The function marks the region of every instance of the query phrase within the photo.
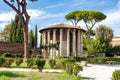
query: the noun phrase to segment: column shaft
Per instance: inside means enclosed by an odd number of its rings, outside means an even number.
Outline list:
[[[73,54],[71,55],[76,56],[76,30],[74,28],[73,33],[73,45],[72,50]]]
[[[48,44],[47,42],[48,45],[50,44],[50,31],[48,31],[47,34],[47,40]],[[48,46],[48,57],[49,55],[50,57],[50,50]]]
[[[79,55],[76,55],[80,57],[81,51],[80,53],[81,49],[80,51],[81,47],[80,44],[81,46],[80,40],[81,42],[80,37],[81,37],[80,34],[80,30],[78,30],[77,37],[78,35],[77,42],[77,54]]]
[[[70,31],[71,30],[67,29],[67,57],[71,56],[70,55]]]
[[[63,35],[63,29],[60,29],[60,56],[62,56],[62,47]]]
[[[80,34],[80,38],[81,42],[80,40],[81,47],[80,52],[81,55],[83,52],[83,32],[81,30]]]
[[[56,42],[56,29],[53,29],[53,44],[57,43]],[[53,60],[55,57],[56,53],[56,49],[54,47],[53,49]]]

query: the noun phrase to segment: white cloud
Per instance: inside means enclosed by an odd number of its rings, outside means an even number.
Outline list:
[[[51,5],[46,7],[43,9],[47,9],[59,7],[63,6],[64,4],[59,3],[61,4]]]
[[[31,19],[37,19],[44,14],[45,14],[45,12],[37,9],[28,9],[28,13],[31,17]]]
[[[52,14],[47,13],[43,16],[41,16],[41,19],[52,18],[61,17],[62,15],[62,17],[67,13],[64,13]]]
[[[9,24],[6,22],[2,22],[4,23],[0,23],[0,30],[3,30],[6,24]]]
[[[114,35],[120,35],[120,30],[119,32],[120,28],[120,8],[116,9],[118,10],[111,10],[111,11],[106,13],[107,17],[104,21],[100,22],[100,24],[103,24],[107,26],[112,28],[114,32]],[[119,3],[120,5],[120,2]]]
[[[13,11],[9,11],[11,12],[4,12],[0,13],[0,21],[4,22],[9,21],[14,18],[15,12]]]

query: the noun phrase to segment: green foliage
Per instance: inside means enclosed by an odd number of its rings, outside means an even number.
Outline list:
[[[35,26],[35,30],[34,41],[34,47],[37,48],[37,33],[38,29],[37,31],[37,25]]]
[[[8,77],[3,75],[1,77],[0,75],[0,80],[12,80]]]
[[[82,66],[78,65],[79,64],[74,64],[73,69],[73,74],[76,75],[78,74],[78,72],[83,70]]]
[[[120,70],[115,70],[112,75],[112,80],[120,80]]]
[[[79,71],[82,71],[83,70],[82,66],[79,65],[75,63],[67,63],[66,66],[65,70],[68,74],[72,74],[77,75]]]
[[[21,23],[20,23],[18,15],[16,15],[15,18],[11,23],[10,35],[9,35],[11,43],[12,42],[23,42],[24,39],[23,30]]]
[[[87,62],[88,61],[90,63],[97,63],[97,60],[99,59],[95,58],[88,58]]]
[[[10,35],[11,24],[7,24],[7,26],[6,24],[4,28],[1,32],[0,30],[0,35],[2,38],[1,37],[0,41],[5,42],[9,42],[10,40],[9,33]]]
[[[23,64],[23,59],[21,58],[17,58],[16,61],[15,61],[17,66],[19,67],[21,64],[22,62]]]
[[[54,59],[50,59],[49,62],[50,67],[53,68],[54,68],[54,67],[56,64],[56,60]]]
[[[77,26],[78,22],[81,20],[83,20],[85,24],[88,31],[88,38],[90,38],[91,31],[94,26],[96,23],[101,21],[105,19],[106,17],[106,15],[105,15],[101,12],[93,10],[81,10],[83,11],[79,10],[75,10],[77,11],[73,11],[67,14],[65,17],[66,20],[70,20],[71,21],[73,25]]]
[[[9,71],[0,71],[0,80],[9,80],[9,78],[24,77],[26,76],[22,73],[18,73],[17,71],[17,73]],[[2,78],[1,79],[1,77],[2,77]],[[11,80],[11,79],[10,78],[10,80]]]
[[[27,59],[26,63],[27,61],[27,65],[30,69],[34,64],[34,59],[32,58],[31,58]]]
[[[14,59],[12,58],[5,58],[4,66],[8,67],[12,66],[11,65],[14,61]]]
[[[3,57],[0,57],[0,67],[3,66],[4,61],[5,61]]]
[[[68,64],[67,62],[66,67],[65,69],[68,74],[72,74],[73,72],[73,64],[69,63]]]
[[[105,53],[107,49],[107,47],[105,43],[101,43],[99,39],[95,39],[97,40],[90,38],[88,38],[84,40],[84,44],[86,47],[87,48],[86,51],[89,55],[94,54],[92,55],[97,55],[97,53]]]
[[[35,63],[37,66],[37,67],[39,70],[41,72],[46,62],[45,60],[41,59],[36,59]]]
[[[33,30],[30,30],[29,35],[29,41],[30,49],[33,49],[34,47],[34,34]]]
[[[111,28],[104,25],[99,25],[96,29],[96,38],[99,39],[101,43],[105,43],[108,47],[109,46],[109,42],[110,42],[113,36],[113,30]]]
[[[87,57],[75,57],[75,60],[78,62],[83,61],[87,61]]]
[[[75,59],[73,57],[69,57],[67,58],[61,58],[59,59],[61,64],[62,64],[62,68],[65,69],[67,63],[75,63]]]
[[[1,55],[3,56],[1,57],[10,58],[15,57],[10,53],[5,53]]]

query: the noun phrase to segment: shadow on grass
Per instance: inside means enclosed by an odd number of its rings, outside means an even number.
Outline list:
[[[0,76],[5,76],[11,78],[21,77],[25,77],[25,75],[21,73],[21,74],[16,72],[4,71],[0,71]]]

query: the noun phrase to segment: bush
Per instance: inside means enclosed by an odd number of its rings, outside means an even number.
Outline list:
[[[52,59],[50,59],[49,62],[50,67],[53,68],[54,68],[55,64],[56,64],[56,60]]]
[[[23,63],[23,59],[21,58],[17,58],[16,60],[16,64],[18,67],[22,64],[20,63]]]
[[[99,64],[103,63],[102,64],[106,62],[106,58],[100,57],[97,58],[97,63],[101,63]]]
[[[7,58],[5,57],[10,58],[10,57],[13,58],[14,57],[13,54],[9,53],[6,53],[2,54],[2,57],[4,57]]]
[[[59,62],[55,64],[57,65],[54,66],[54,69],[62,69],[63,68],[63,64]]]
[[[66,66],[66,71],[68,74],[72,74],[73,72],[73,64],[67,63]]]
[[[83,70],[82,66],[78,65],[79,64],[74,64],[73,70],[73,74],[76,75],[78,74],[78,72]]]
[[[27,65],[30,69],[34,64],[34,59],[30,58],[31,59],[27,59],[27,62],[26,60],[27,64]]]
[[[11,65],[14,61],[14,59],[12,58],[5,58],[4,66],[8,67],[12,66]]]
[[[0,57],[0,67],[3,66],[4,61],[5,61],[3,57]]]
[[[98,59],[96,58],[88,58],[87,62],[88,61],[90,63],[97,63]]]
[[[120,80],[120,70],[115,70],[112,75],[112,80]]]
[[[69,63],[75,63],[75,59],[73,57],[70,57],[66,58],[60,58],[60,63],[62,64],[62,68],[65,69],[66,68],[66,64]]]
[[[42,59],[36,59],[35,65],[36,63],[37,67],[39,70],[41,72],[44,66],[46,61]]]
[[[87,61],[87,57],[75,57],[75,60],[78,62],[83,61]]]

